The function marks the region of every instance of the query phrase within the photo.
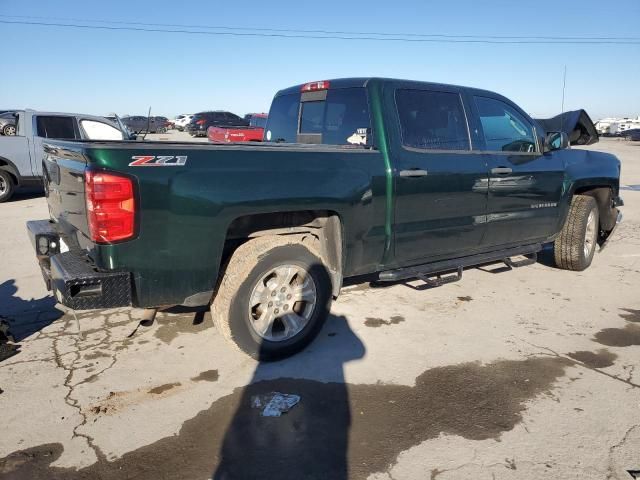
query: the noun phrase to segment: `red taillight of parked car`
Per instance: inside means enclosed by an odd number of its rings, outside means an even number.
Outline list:
[[[133,181],[127,177],[104,172],[87,170],[85,174],[85,192],[90,238],[97,243],[112,243],[128,239],[134,236],[135,230],[135,213],[136,205],[134,194]]]
[[[199,120],[198,119],[195,123],[199,125],[203,125],[205,124],[205,120],[203,119]]]

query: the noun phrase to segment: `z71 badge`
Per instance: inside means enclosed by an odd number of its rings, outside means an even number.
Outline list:
[[[131,158],[133,161],[128,166],[156,166],[160,167],[165,166],[167,167],[172,166],[182,166],[186,164],[187,160],[187,156],[132,156]]]

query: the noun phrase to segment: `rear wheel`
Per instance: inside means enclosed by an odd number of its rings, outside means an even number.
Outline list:
[[[554,251],[555,263],[559,268],[577,271],[582,271],[589,267],[594,256],[597,243],[599,224],[599,214],[597,202],[593,197],[582,195],[574,195],[564,226],[554,243]]]
[[[13,179],[11,175],[7,172],[3,170],[0,170],[0,203],[4,202],[10,199],[14,192],[15,188],[15,184]]]
[[[240,246],[231,257],[221,283],[211,307],[213,321],[225,338],[250,356],[262,360],[272,360],[289,356],[301,350],[313,340],[321,328],[329,312],[331,299],[331,279],[319,256],[312,248],[296,239],[285,237],[271,236],[253,239]]]

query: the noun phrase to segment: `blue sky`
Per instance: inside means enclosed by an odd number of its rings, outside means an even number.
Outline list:
[[[104,114],[143,114],[151,104],[156,115],[172,115],[210,109],[226,109],[239,113],[267,111],[274,93],[281,88],[308,81],[350,76],[386,76],[466,85],[493,90],[506,95],[534,116],[550,116],[560,112],[563,67],[568,66],[565,109],[586,108],[592,117],[640,115],[640,45],[521,45],[414,43],[239,37],[91,30],[0,24],[3,41],[0,63],[3,72],[0,106]],[[433,34],[488,35],[610,36],[640,37],[640,0],[619,0],[614,3],[592,0],[539,1],[495,0],[363,2],[332,1],[209,2],[151,1],[0,0],[0,14],[156,23]]]

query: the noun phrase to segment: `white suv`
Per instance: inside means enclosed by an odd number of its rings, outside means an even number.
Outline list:
[[[180,131],[183,131],[186,126],[190,122],[194,115],[192,114],[183,114],[175,117],[174,122],[175,127]]]

